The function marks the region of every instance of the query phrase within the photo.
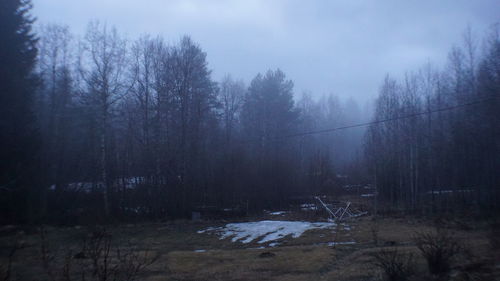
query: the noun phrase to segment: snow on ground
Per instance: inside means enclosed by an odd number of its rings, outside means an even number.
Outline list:
[[[345,223],[342,223],[340,224],[344,230],[349,231],[351,230],[351,226],[350,226]]]
[[[361,197],[372,197],[376,195],[373,193],[367,193],[365,194],[361,194]]]
[[[328,242],[327,245],[331,247],[331,246],[340,245],[352,245],[357,243],[354,241],[347,241],[345,242]]]
[[[282,215],[288,213],[285,211],[276,211],[278,212],[274,212],[268,213],[271,215]]]
[[[198,231],[198,233],[213,232],[217,233],[221,239],[232,237],[231,241],[234,242],[239,241],[243,243],[248,243],[261,238],[256,242],[261,244],[280,239],[286,236],[290,235],[294,238],[300,237],[305,231],[313,229],[321,229],[333,227],[337,224],[330,222],[319,222],[315,223],[311,222],[295,221],[259,221],[257,222],[233,223],[228,224],[224,227],[217,227],[219,228],[210,227],[206,229]]]
[[[314,210],[318,210],[317,206],[315,205],[317,204],[301,204],[301,209],[305,211]]]
[[[61,187],[64,189],[70,191],[78,191],[82,192],[89,193],[95,190],[96,191],[102,190],[104,186],[102,182],[73,182]],[[113,185],[121,187],[125,187],[127,189],[133,189],[139,186],[140,184],[145,182],[145,177],[129,177],[127,178],[120,178],[113,181]],[[51,190],[56,190],[56,184],[52,184],[49,188]]]
[[[438,195],[448,193],[465,193],[472,192],[475,190],[469,189],[462,189],[460,190],[440,190],[428,191],[427,194],[436,194]]]

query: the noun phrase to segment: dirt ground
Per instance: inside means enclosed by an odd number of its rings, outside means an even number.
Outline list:
[[[403,253],[413,254],[415,271],[412,280],[500,280],[500,255],[491,242],[490,223],[481,221],[445,219],[438,220],[420,219],[412,217],[374,217],[368,215],[340,223],[335,228],[311,230],[306,232],[298,238],[284,237],[278,246],[261,248],[262,244],[233,242],[229,239],[220,240],[218,236],[212,233],[198,233],[199,230],[228,223],[223,221],[179,221],[164,223],[135,224],[108,226],[107,230],[113,239],[114,245],[127,247],[155,261],[143,270],[137,280],[249,280],[382,280],[380,269],[375,266],[373,254],[383,249],[396,249]],[[5,270],[8,264],[9,249],[16,244],[23,246],[15,254],[12,260],[11,280],[51,280],[44,269],[41,254],[41,238],[36,229],[29,231],[16,227],[1,227],[0,234],[0,260]],[[447,229],[454,234],[466,250],[454,260],[452,270],[447,276],[435,277],[428,273],[426,262],[415,245],[412,238],[418,233],[433,231],[436,226]],[[52,263],[56,272],[62,272],[64,257],[76,259],[83,241],[89,232],[87,227],[45,227],[47,245],[53,258]],[[296,214],[290,213],[280,216],[265,215],[257,219],[286,220],[299,219]],[[331,242],[338,242],[333,247]]]

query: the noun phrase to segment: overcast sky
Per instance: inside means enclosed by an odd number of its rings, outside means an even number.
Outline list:
[[[163,36],[168,42],[176,42],[184,34],[190,35],[207,52],[209,64],[215,79],[219,80],[224,74],[229,73],[248,82],[259,72],[264,72],[268,69],[281,68],[294,83],[296,95],[308,90],[317,96],[329,93],[334,93],[344,98],[352,96],[359,100],[375,95],[386,73],[399,74],[419,67],[429,61],[441,66],[445,61],[448,51],[452,45],[459,42],[468,23],[478,35],[483,35],[490,25],[500,20],[500,0],[424,0],[412,1],[392,0],[388,1],[328,0],[117,0],[33,0],[34,8],[33,13],[40,23],[57,23],[69,25],[74,33],[82,35],[89,21],[96,19],[115,26],[130,39],[144,33]]]

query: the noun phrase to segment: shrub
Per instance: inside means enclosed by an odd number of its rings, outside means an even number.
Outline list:
[[[41,251],[43,266],[48,276],[51,281],[61,280],[66,281],[78,280],[87,281],[132,281],[137,280],[140,274],[150,265],[156,261],[156,257],[152,256],[148,251],[139,251],[129,243],[126,247],[120,247],[112,243],[113,236],[104,229],[99,229],[91,232],[84,241],[82,247],[82,251],[75,254],[70,250],[62,253],[51,249],[45,230],[42,228],[40,233],[41,239]],[[73,260],[79,260],[75,268]]]
[[[464,249],[462,248],[454,236],[447,231],[442,229],[437,229],[436,231],[430,232],[418,233],[414,236],[414,240],[418,248],[422,253],[427,262],[429,270],[432,274],[441,274],[449,272],[450,270],[452,259]]]
[[[384,272],[385,280],[392,281],[403,281],[408,280],[409,277],[413,275],[414,271],[413,264],[413,255],[411,254],[402,253],[396,249],[390,250],[382,250],[373,254],[375,260],[374,265],[381,269]]]
[[[12,247],[9,251],[6,264],[4,265],[0,265],[0,280],[3,281],[7,281],[11,280],[12,274],[12,263],[15,255],[17,251],[23,248],[22,244],[18,242],[16,242],[15,246]]]

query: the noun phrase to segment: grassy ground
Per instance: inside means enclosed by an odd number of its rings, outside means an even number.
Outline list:
[[[412,239],[415,233],[434,230],[436,224],[452,231],[468,251],[458,257],[455,261],[450,280],[500,280],[500,257],[490,244],[488,223],[473,221],[442,220],[438,221],[424,219],[388,217],[375,219],[369,215],[340,224],[334,229],[324,229],[308,231],[298,238],[285,237],[277,247],[258,248],[261,244],[251,243],[247,244],[233,243],[229,239],[221,240],[215,235],[206,233],[198,234],[197,231],[210,226],[222,226],[227,222],[201,222],[181,221],[159,224],[141,224],[109,226],[108,230],[113,238],[113,244],[125,247],[133,245],[134,251],[155,259],[154,263],[143,270],[138,280],[378,280],[381,276],[379,270],[374,266],[372,254],[383,249],[392,249],[397,247],[400,252],[414,253],[415,274],[412,280],[438,280],[427,272],[425,261],[421,256]],[[16,252],[13,261],[13,280],[49,280],[43,268],[40,252],[40,236],[35,232],[23,231],[18,228],[3,227],[0,232],[0,260],[5,268],[9,249],[17,242],[24,246]],[[56,228],[46,227],[47,241],[55,259],[53,264],[63,264],[63,258],[70,250],[72,257],[81,250],[82,241],[87,237],[89,229],[81,227]],[[295,212],[282,216],[266,216],[257,219],[301,219]],[[329,246],[327,242],[352,242],[356,244]]]

